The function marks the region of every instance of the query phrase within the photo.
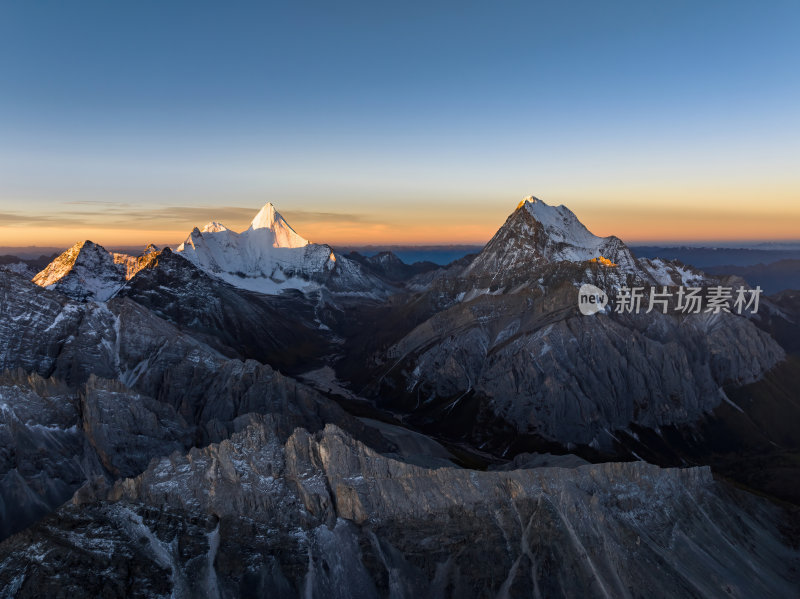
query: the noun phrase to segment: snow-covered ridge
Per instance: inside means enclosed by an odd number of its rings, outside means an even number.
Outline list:
[[[600,237],[590,232],[566,206],[552,206],[533,196],[529,196],[523,199],[475,260],[463,272],[461,276],[488,277],[495,283],[503,280],[526,281],[532,271],[546,265],[561,262],[600,262],[607,268],[623,273],[641,273],[633,254],[618,237]]]
[[[538,222],[543,226],[551,242],[568,244],[560,255],[554,256],[564,260],[580,262],[599,257],[602,247],[610,238],[605,238],[592,234],[570,209],[563,205],[552,206],[533,196],[529,196],[524,199],[519,207],[525,209]]]
[[[268,294],[276,294],[288,289],[297,289],[308,293],[325,287],[332,291],[381,294],[385,287],[378,279],[362,270],[360,265],[341,256],[337,257],[328,245],[311,243],[296,232],[276,210],[272,203],[267,203],[257,213],[246,230],[238,233],[213,220],[202,229],[195,228],[183,243],[175,250],[200,269],[237,287]]]
[[[247,229],[240,233],[229,229],[217,221],[210,222],[201,229],[195,227],[185,241],[177,247],[177,252],[196,267],[215,277],[240,288],[267,294],[277,294],[289,288],[309,292],[323,289],[341,294],[352,294],[362,297],[383,297],[391,290],[387,284],[352,260],[336,256],[330,246],[311,243],[297,233],[275,209],[271,203],[266,203],[255,216]],[[39,286],[58,291],[76,300],[107,301],[143,268],[158,260],[158,248],[150,244],[140,256],[111,252],[88,240],[76,244],[59,256],[31,280]]]
[[[601,267],[604,284],[618,287],[626,282],[629,275],[641,284],[677,285],[700,284],[708,278],[701,272],[670,261],[638,260],[622,240],[615,236],[600,237],[592,233],[569,208],[563,205],[553,206],[533,196],[528,196],[520,202],[504,224],[470,265],[461,272],[459,276],[477,280],[482,287],[524,284],[537,278],[532,274],[543,268],[561,263],[588,263],[592,268]],[[590,270],[586,270],[586,276],[591,276]]]

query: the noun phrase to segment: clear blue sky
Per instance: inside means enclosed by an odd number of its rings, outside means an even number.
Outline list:
[[[589,2],[305,2],[21,1],[0,1],[0,245],[58,242],[92,232],[102,242],[169,241],[212,218],[240,227],[265,201],[273,201],[301,233],[318,241],[484,241],[526,193],[569,206],[596,232],[637,239],[800,237],[800,2],[671,1]]]

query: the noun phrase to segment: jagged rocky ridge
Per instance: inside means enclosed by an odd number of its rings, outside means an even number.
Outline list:
[[[544,596],[796,596],[798,556],[783,509],[712,480],[708,469],[664,470],[643,463],[586,465],[579,457],[521,454],[506,464],[497,455],[513,456],[519,435],[537,435],[557,451],[590,446],[611,456],[621,432],[645,446],[663,429],[690,429],[721,405],[746,414],[723,393],[733,393],[783,361],[787,326],[792,300],[783,298],[760,317],[643,315],[582,317],[576,313],[576,286],[585,281],[613,290],[624,284],[663,285],[714,281],[678,263],[636,260],[617,238],[595,238],[567,210],[531,200],[523,203],[480,256],[414,277],[384,305],[371,294],[329,294],[334,286],[268,296],[228,285],[219,274],[168,250],[125,260],[86,244],[45,290],[12,273],[0,273],[0,380],[0,438],[8,443],[0,454],[0,537],[30,527],[0,544],[0,588],[10,596],[245,596],[268,593],[279,596],[530,596],[532,589]],[[423,435],[350,415],[332,400],[261,363],[315,367],[330,360],[329,351],[353,365],[368,382],[364,391],[430,433],[461,437],[461,450],[487,449],[491,472],[453,468],[449,450]],[[287,250],[307,247],[274,211],[256,218],[251,229]],[[108,297],[83,293],[88,256],[96,256],[117,286]],[[364,399],[347,391],[350,409],[376,416]],[[213,223],[203,234],[224,234],[225,228]],[[592,260],[601,252],[616,267]],[[82,485],[73,502],[55,510]],[[566,468],[539,468],[552,461]],[[501,255],[506,243],[514,259]]]
[[[0,372],[18,370],[51,379],[54,386],[65,389],[59,417],[69,439],[60,443],[63,448],[39,459],[47,478],[69,481],[52,492],[50,483],[37,485],[41,505],[51,509],[64,502],[83,480],[101,470],[110,477],[131,475],[144,469],[151,458],[180,447],[184,449],[227,437],[237,416],[255,412],[273,414],[286,437],[299,425],[314,431],[333,421],[381,448],[385,442],[378,434],[315,391],[257,361],[228,359],[127,298],[115,298],[104,304],[75,302],[39,287],[11,273],[0,273],[0,335],[9,341],[0,355]],[[21,383],[4,387],[3,396],[14,400],[14,411],[3,411],[3,422],[14,429],[17,411],[23,410],[28,435],[40,446],[62,432],[35,433],[53,425],[47,412],[34,409],[46,399],[35,392],[43,383]],[[30,479],[15,477],[7,479],[6,492],[22,497],[31,487]],[[61,473],[61,462],[77,452],[89,461],[81,479],[79,465],[70,464],[67,473]],[[4,520],[17,528],[30,523],[39,510],[27,519]]]
[[[317,316],[317,301],[312,302],[300,293],[286,292],[278,296],[269,296],[238,288],[207,274],[179,255],[166,248],[158,254],[117,292],[117,296],[129,298],[230,357],[252,358],[285,371],[293,371],[299,368],[308,369],[328,350],[332,340]]]
[[[413,264],[406,264],[391,251],[383,251],[368,257],[363,255],[356,251],[350,251],[346,257],[357,262],[381,277],[393,282],[402,282],[420,274],[439,270],[439,266],[432,262],[417,262]]]
[[[790,596],[798,585],[798,551],[787,546],[777,527],[779,511],[767,502],[715,483],[706,468],[667,470],[643,463],[588,465],[574,469],[546,468],[505,472],[479,472],[448,468],[429,470],[382,457],[331,424],[315,435],[299,429],[284,444],[269,417],[261,418],[220,444],[160,459],[137,478],[81,489],[73,502],[28,531],[0,545],[0,580],[19,598],[61,592],[80,598],[104,592],[106,596],[225,597],[231,596],[394,597],[579,596],[583,597]]]
[[[383,299],[394,290],[391,284],[356,261],[336,254],[330,246],[310,243],[294,231],[269,202],[256,215],[247,230],[237,233],[216,222],[209,223],[201,230],[196,226],[185,242],[176,247],[177,253],[207,275],[241,289],[268,295],[279,295],[287,291],[296,290],[308,294],[332,293],[343,296]],[[104,301],[111,298],[143,269],[152,266],[160,252],[151,243],[139,257],[112,252],[88,240],[76,244],[59,256],[32,278],[36,284],[62,293],[74,299]]]
[[[692,422],[724,401],[723,385],[752,382],[784,358],[786,352],[768,335],[745,318],[729,314],[676,316],[660,314],[621,315],[609,314],[591,318],[576,314],[575,288],[570,285],[541,296],[527,291],[511,295],[483,295],[432,316],[389,348],[387,358],[405,388],[406,406],[446,402],[445,416],[465,399],[481,401],[477,418],[486,423],[498,417],[519,433],[533,433],[564,443],[610,445],[613,432],[634,423],[655,428],[661,425]],[[388,378],[380,389],[391,391]]]
[[[330,341],[315,312],[318,299],[310,300],[299,292],[270,296],[236,288],[222,280],[208,274],[168,248],[160,250],[151,245],[138,257],[109,252],[97,244],[88,241],[76,245],[53,261],[48,267],[33,278],[33,282],[78,301],[107,301],[113,297],[128,297],[215,348],[229,357],[252,358],[290,371],[301,361],[306,369],[315,356],[326,353]],[[291,345],[294,351],[286,350]]]
[[[33,282],[41,286],[58,291],[74,299],[106,301],[112,297],[128,279],[132,278],[142,268],[149,264],[157,250],[151,243],[140,256],[109,252],[101,246],[88,240],[76,244],[53,260],[46,268],[33,277]]]
[[[582,445],[609,452],[616,441],[615,432],[637,425],[655,429],[664,425],[694,423],[726,400],[723,386],[752,383],[786,357],[783,347],[746,317],[728,313],[714,314],[646,313],[646,300],[641,314],[615,314],[609,305],[604,313],[588,317],[578,313],[577,288],[591,282],[614,298],[622,285],[655,287],[720,283],[698,271],[661,260],[638,261],[617,237],[596,238],[564,206],[554,207],[529,197],[510,215],[506,223],[473,261],[442,271],[421,289],[412,282],[411,327],[399,328],[394,338],[386,337],[371,359],[377,364],[366,383],[373,396],[387,404],[414,413],[419,423],[448,426],[456,433],[504,452],[520,435],[567,447]]]

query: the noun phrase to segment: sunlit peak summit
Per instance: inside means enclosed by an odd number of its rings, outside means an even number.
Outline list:
[[[266,228],[271,229],[274,225],[277,218],[283,219],[282,218],[271,202],[267,202],[258,212],[251,222],[250,229],[255,229]]]
[[[532,195],[531,196],[524,197],[522,201],[520,201],[516,208],[517,210],[524,206],[525,204],[530,203],[534,203],[542,201],[540,200],[536,197]]]
[[[276,210],[272,203],[268,202],[261,209],[253,219],[250,226],[249,231],[270,231],[274,236],[274,240],[272,244],[274,247],[291,248],[303,247],[309,244],[307,240],[295,232],[294,230]]]
[[[205,225],[202,230],[203,233],[210,232],[219,232],[229,230],[225,226],[218,222],[212,221]]]

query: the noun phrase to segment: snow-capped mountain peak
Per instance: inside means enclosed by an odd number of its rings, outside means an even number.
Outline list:
[[[203,227],[202,231],[203,233],[210,232],[219,232],[229,230],[223,225],[215,221],[211,221]]]
[[[124,268],[117,263],[114,256],[104,248],[88,240],[76,244],[64,252],[33,278],[33,282],[42,287],[57,290],[71,297],[82,300],[91,298],[104,301],[110,298],[121,286],[125,280]]]
[[[703,273],[663,261],[638,261],[622,240],[615,236],[601,237],[592,233],[569,208],[563,205],[553,206],[534,196],[524,198],[477,257],[460,274],[476,279],[482,284],[488,280],[492,286],[509,281],[517,283],[538,279],[532,273],[559,263],[588,264],[590,269],[599,267],[603,274],[615,279],[621,286],[631,274],[639,282],[665,285],[696,284],[704,279]]]
[[[271,233],[273,239],[272,246],[278,248],[297,248],[304,247],[310,243],[294,231],[294,230],[276,210],[273,203],[269,202],[264,205],[251,222],[248,231],[267,231]]]
[[[286,289],[313,291],[322,287],[341,292],[354,292],[380,295],[385,292],[385,286],[381,281],[362,270],[360,265],[343,257],[336,256],[329,246],[311,243],[296,232],[276,210],[272,203],[266,203],[253,219],[248,229],[238,233],[214,221],[202,229],[195,228],[184,242],[175,249],[181,255],[206,272],[238,287],[269,294],[279,293]]]
[[[533,196],[527,196],[519,206],[524,208],[538,222],[543,225],[550,239],[557,242],[561,242],[593,251],[602,244],[605,239],[592,234],[570,209],[563,205],[553,206]],[[581,259],[588,259],[581,256]]]
[[[637,273],[641,271],[630,251],[621,240],[614,236],[600,237],[590,232],[581,222],[573,212],[563,205],[553,206],[532,195],[523,199],[479,255],[464,271],[464,275],[487,277],[496,283],[500,280],[526,280],[535,269],[559,262],[579,263],[588,262],[602,263],[605,267],[627,273]]]
[[[113,252],[91,241],[87,240],[75,244],[56,258],[44,269],[33,277],[32,281],[42,287],[60,292],[74,299],[82,301],[90,300],[105,301],[114,296],[124,283],[149,264],[158,256],[158,248],[150,243],[141,254],[135,255]]]
[[[271,202],[267,202],[259,211],[252,220],[250,226],[251,229],[264,228],[272,228],[275,222],[277,213],[274,206]]]

